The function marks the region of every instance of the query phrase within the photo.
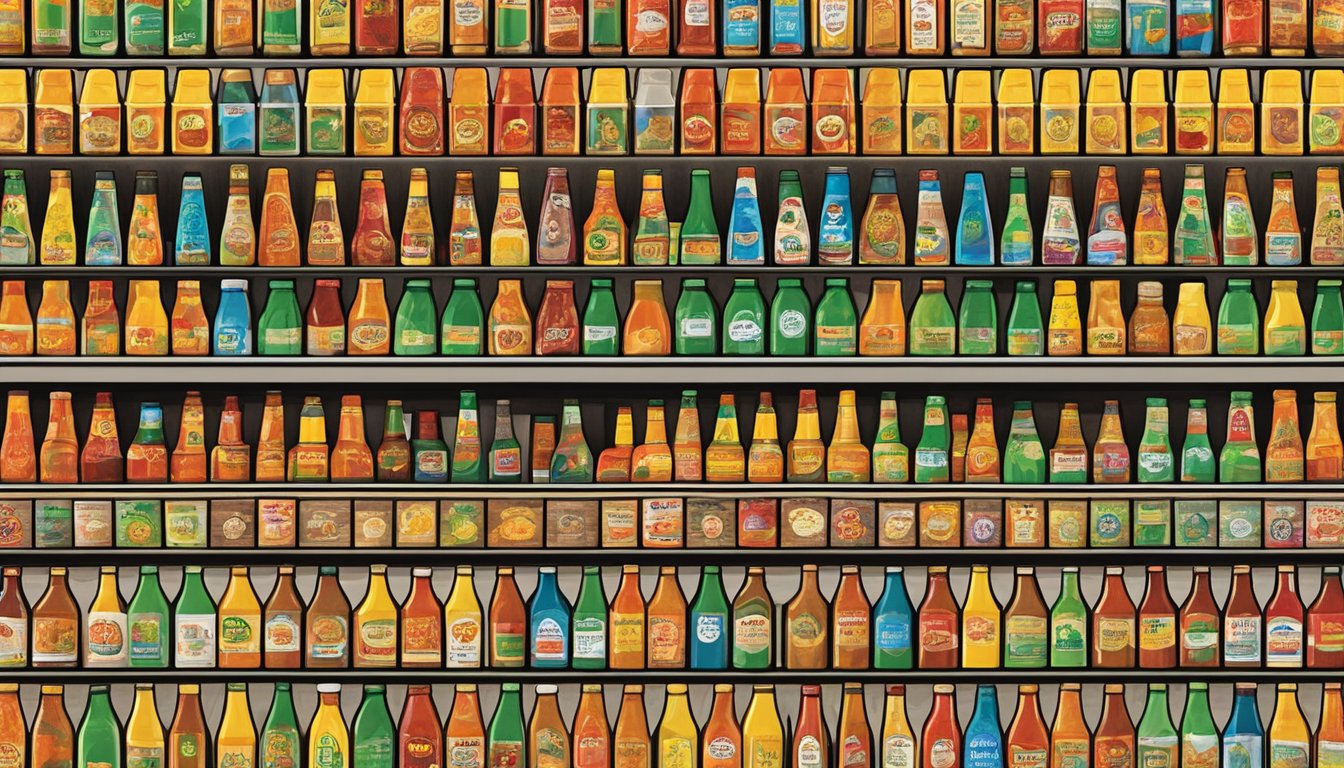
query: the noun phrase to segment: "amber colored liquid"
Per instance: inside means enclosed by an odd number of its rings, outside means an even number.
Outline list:
[[[1048,754],[1050,746],[1050,737],[1040,712],[1037,694],[1033,691],[1020,692],[1017,711],[1006,733],[1006,748],[1005,763],[1011,765],[1024,765],[1032,762],[1026,757],[1030,753]]]
[[[684,629],[687,613],[687,603],[678,583],[674,568],[672,573],[662,573],[657,587],[647,606],[647,626],[648,650],[647,667],[651,669],[676,669],[686,667],[687,637]]]
[[[20,394],[13,393],[9,395],[3,442],[0,445],[0,481],[7,482],[37,482],[38,466],[27,393]]]
[[[1232,586],[1224,609],[1223,630],[1222,640],[1225,644],[1229,638],[1230,632],[1229,628],[1240,619],[1248,624],[1254,623],[1256,633],[1261,634],[1261,611],[1255,596],[1250,573],[1248,571],[1244,573],[1234,573]],[[1258,667],[1263,659],[1263,646],[1260,660],[1251,660],[1226,659],[1223,665],[1229,667]]]
[[[486,764],[485,736],[477,693],[473,685],[471,690],[463,690],[460,686],[456,692],[445,730],[445,745],[444,754],[452,756],[454,762],[461,760],[464,764],[481,766]],[[467,757],[474,754],[474,759]]]
[[[1091,744],[1091,736],[1082,713],[1079,690],[1074,688],[1060,690],[1055,719],[1050,732],[1050,753],[1053,757],[1051,764],[1060,768],[1075,761],[1088,765],[1088,754]]]
[[[734,694],[732,689],[716,691],[711,712],[702,734],[701,768],[741,768],[740,750],[742,739],[741,731],[735,715]],[[721,748],[730,744],[736,747],[728,756],[728,749]]]
[[[525,665],[527,634],[527,614],[511,569],[507,572],[501,571],[498,576],[489,611],[490,666],[520,667]]]
[[[18,689],[0,693],[0,744],[8,755],[22,766],[23,755],[26,751],[26,721],[20,703]]]
[[[799,591],[786,607],[786,620],[787,636],[785,650],[785,668],[790,669],[825,669],[827,665],[828,648],[829,614],[827,602],[818,589],[816,570],[805,570]]]
[[[0,593],[0,622],[14,626],[27,626],[29,617],[28,605],[23,595],[19,578],[20,569],[14,567],[4,568],[4,578],[3,589]],[[27,638],[16,637],[17,633],[11,633],[6,642],[0,642],[0,647],[8,658],[28,658]]]
[[[1166,586],[1165,571],[1150,571],[1148,575],[1148,586],[1138,611],[1139,667],[1147,669],[1175,668],[1177,660],[1177,640],[1176,609]]]
[[[73,727],[66,711],[62,695],[58,693],[43,693],[32,729],[31,754],[30,768],[68,768],[74,764],[74,749],[75,741]]]
[[[421,667],[434,668],[442,666],[442,608],[427,577],[416,577],[409,596],[401,609],[401,663],[403,667]]]
[[[168,768],[209,768],[207,750],[203,748],[192,750],[185,749],[181,742],[188,739],[198,747],[209,744],[209,738],[204,721],[198,695],[194,694],[179,693],[176,711],[169,733],[165,751],[168,756]]]
[[[302,660],[300,638],[297,633],[303,618],[304,606],[295,588],[293,574],[281,574],[264,607],[263,614],[264,629],[263,658],[264,666],[269,669],[298,669]]]
[[[796,766],[810,764],[819,754],[824,761],[830,754],[829,740],[829,731],[821,712],[820,701],[820,693],[816,686],[805,686],[800,705],[800,713],[798,723],[793,735],[791,764]]]
[[[1126,590],[1122,574],[1107,574],[1101,597],[1093,613],[1093,648],[1092,663],[1094,667],[1113,668],[1134,668],[1137,655],[1135,628],[1136,617],[1135,608]]]
[[[398,765],[402,768],[434,768],[444,764],[443,753],[443,733],[435,704],[428,685],[414,685],[408,687],[408,693],[398,724]]]
[[[651,768],[651,742],[643,699],[642,686],[627,687],[623,694],[613,736],[614,768]]]
[[[867,716],[862,687],[846,685],[844,694],[837,735],[838,765],[857,768],[874,768],[875,763],[873,754],[872,731]]]
[[[600,687],[596,691],[584,690],[574,718],[573,739],[573,768],[609,768],[611,764],[611,736]]]
[[[319,576],[318,586],[305,618],[305,668],[344,668],[350,666],[350,642],[351,610],[349,602],[335,576]]]
[[[1153,355],[1169,355],[1171,351],[1171,342],[1170,319],[1165,309],[1159,301],[1148,302],[1141,299],[1135,306],[1130,318],[1128,332],[1128,352],[1132,354]]]
[[[1045,604],[1034,574],[1020,573],[1016,576],[1014,593],[1003,615],[1003,630],[1006,645],[1014,640],[1010,639],[1018,635],[1047,635],[1049,610]]]
[[[918,668],[951,669],[957,667],[960,610],[951,592],[946,573],[930,573],[928,588],[918,611],[918,631],[917,664]]]
[[[1128,712],[1123,691],[1106,691],[1101,719],[1094,735],[1092,765],[1101,768],[1129,768],[1134,765],[1135,743],[1134,727]]]
[[[837,669],[867,669],[870,662],[870,630],[871,608],[858,573],[844,573],[837,589],[832,608],[832,666]]]
[[[609,666],[613,669],[642,669],[645,661],[645,605],[639,586],[639,576],[637,572],[623,574],[620,587],[612,602],[609,614],[610,647],[608,657]]]
[[[1180,622],[1182,639],[1180,653],[1180,667],[1218,667],[1220,658],[1219,647],[1216,628],[1211,654],[1208,649],[1198,650],[1191,645],[1190,633],[1202,625],[1210,625],[1215,628],[1220,626],[1220,614],[1209,585],[1209,574],[1205,573],[1196,573],[1191,593],[1180,610]]]
[[[1341,635],[1344,631],[1344,587],[1341,583],[1339,573],[1323,575],[1320,593],[1307,612],[1307,622],[1306,626],[1307,644],[1305,659],[1307,667],[1337,669],[1344,667],[1344,650],[1339,650]],[[0,600],[1,608],[4,600]]]
[[[563,750],[562,754],[570,754],[571,743],[566,725],[560,713],[555,695],[538,695],[528,726],[528,756],[527,765],[539,767],[552,764],[548,755],[544,760],[540,752],[541,745],[545,744]],[[565,763],[557,761],[555,765],[560,766]]]
[[[204,427],[204,411],[199,394],[188,393],[182,411],[179,438],[170,459],[170,476],[173,483],[204,483],[207,479],[207,460],[205,450]]]
[[[34,608],[32,614],[32,644],[33,658],[45,654],[69,656],[70,661],[33,661],[33,667],[74,667],[78,665],[79,629],[80,610],[68,587],[65,575],[53,573],[46,592]]]

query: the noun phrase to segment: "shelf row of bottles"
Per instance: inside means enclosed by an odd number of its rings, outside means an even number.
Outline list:
[[[1173,312],[1169,312],[1161,281],[1138,281],[1133,308],[1126,314],[1120,279],[1083,281],[1089,297],[1082,311],[1077,280],[1054,280],[1048,314],[1042,313],[1037,280],[1017,280],[1003,313],[991,279],[966,279],[957,312],[949,300],[944,280],[924,279],[907,317],[901,280],[877,278],[867,283],[868,301],[861,313],[848,277],[829,277],[815,302],[798,278],[780,278],[769,301],[756,278],[738,277],[721,303],[703,278],[683,278],[671,313],[663,280],[634,280],[627,293],[615,291],[610,277],[587,280],[586,303],[576,302],[575,280],[547,280],[540,302],[529,301],[521,279],[500,279],[487,313],[476,278],[456,278],[440,311],[429,278],[406,279],[393,312],[383,278],[361,278],[347,311],[339,278],[314,280],[306,311],[301,309],[293,279],[270,279],[260,313],[254,312],[248,279],[223,279],[207,294],[215,314],[208,317],[199,280],[178,280],[171,313],[165,310],[160,280],[129,280],[124,322],[113,280],[88,280],[84,313],[75,314],[69,280],[43,280],[35,314],[27,296],[39,281],[5,280],[0,295],[0,356],[96,356],[431,356],[819,356],[1062,356],[1344,355],[1344,310],[1339,279],[1317,281],[1310,322],[1305,319],[1296,280],[1273,280],[1263,315],[1250,279],[1228,279],[1216,315],[1210,312],[1204,281],[1181,281]]]
[[[79,155],[210,155],[315,156],[648,155],[947,155],[1167,155],[1327,155],[1344,153],[1344,69],[1309,69],[1310,99],[1304,97],[1304,73],[1295,69],[1226,69],[1219,71],[1216,103],[1208,70],[1177,71],[1173,91],[1162,69],[1133,69],[1126,102],[1120,69],[1092,69],[1084,90],[1081,70],[1049,68],[1037,76],[1028,68],[955,70],[950,101],[948,73],[940,69],[910,69],[884,68],[731,68],[720,91],[715,68],[638,68],[633,101],[626,67],[543,69],[539,101],[532,68],[501,68],[492,93],[486,68],[411,67],[402,71],[399,91],[394,69],[307,69],[302,98],[295,69],[265,69],[259,98],[251,69],[221,69],[216,90],[208,69],[180,69],[170,100],[165,69],[89,69],[76,99],[74,69],[38,69],[31,99],[25,70],[0,71],[0,154]],[[123,102],[118,77],[129,81]]]
[[[1095,729],[1088,724],[1079,683],[1060,684],[1053,721],[1048,725],[1042,714],[1042,688],[1032,683],[1002,690],[1017,699],[1008,721],[1001,716],[998,687],[977,685],[970,719],[963,727],[954,684],[933,685],[932,703],[918,736],[910,726],[906,696],[917,702],[928,694],[919,686],[885,685],[878,719],[870,718],[867,685],[845,682],[837,709],[825,702],[823,686],[754,684],[739,722],[736,688],[730,684],[714,685],[712,703],[697,719],[687,684],[666,685],[660,714],[651,732],[645,696],[657,689],[635,683],[615,685],[583,684],[572,718],[564,714],[557,685],[536,684],[528,717],[519,683],[502,683],[490,719],[483,718],[482,695],[490,686],[456,684],[443,721],[430,684],[408,685],[399,716],[394,721],[385,685],[366,683],[352,721],[343,713],[341,684],[317,684],[318,703],[306,731],[300,728],[294,696],[305,687],[276,682],[267,715],[258,722],[252,715],[253,690],[243,683],[230,683],[213,741],[206,723],[198,684],[178,684],[174,714],[166,730],[155,697],[169,687],[138,683],[124,728],[107,684],[92,685],[78,728],[69,719],[63,685],[43,685],[30,740],[17,685],[0,687],[0,743],[17,758],[38,766],[71,762],[119,765],[121,754],[178,766],[251,765],[258,761],[311,768],[443,765],[446,756],[459,766],[604,768],[613,762],[633,766],[744,768],[821,765],[998,768],[1054,758],[1077,766],[1216,765],[1256,768],[1267,764],[1328,765],[1344,736],[1344,709],[1339,682],[1325,682],[1315,732],[1304,716],[1297,684],[1278,683],[1268,724],[1262,720],[1255,683],[1237,683],[1229,717],[1220,730],[1211,711],[1209,683],[1188,682],[1183,712],[1174,725],[1167,684],[1149,684],[1138,724],[1133,721],[1124,684],[1107,684]],[[797,714],[782,720],[780,710],[796,695]],[[615,722],[608,716],[608,694],[613,698]]]
[[[1106,567],[1098,598],[1084,598],[1077,566],[1049,572],[1061,585],[1052,604],[1045,603],[1034,567],[1016,567],[1010,599],[1001,604],[987,566],[972,566],[963,599],[954,595],[947,566],[930,566],[918,607],[911,601],[902,567],[886,566],[877,601],[869,600],[861,568],[843,565],[830,599],[821,590],[817,565],[801,565],[801,580],[787,601],[771,595],[765,568],[749,565],[732,600],[719,565],[692,569],[662,566],[646,599],[639,565],[625,565],[609,598],[600,566],[584,566],[575,597],[567,595],[555,566],[539,566],[532,595],[524,600],[512,567],[497,567],[488,605],[481,602],[472,566],[457,566],[446,600],[437,596],[431,567],[411,568],[408,592],[401,601],[392,595],[386,566],[370,565],[364,595],[353,609],[336,566],[320,566],[311,596],[302,598],[292,566],[280,566],[270,596],[261,602],[247,567],[235,566],[217,603],[197,566],[185,566],[177,596],[167,600],[158,566],[145,565],[128,603],[120,592],[116,566],[101,566],[97,592],[85,610],[73,595],[66,567],[51,567],[44,592],[30,610],[17,567],[6,567],[0,602],[0,668],[213,668],[236,669],[427,668],[839,670],[1092,668],[1097,669],[1247,668],[1344,670],[1344,593],[1338,565],[1320,570],[1320,589],[1308,606],[1299,595],[1296,566],[1279,565],[1273,593],[1261,605],[1250,566],[1234,565],[1222,605],[1215,599],[1208,566],[1173,572],[1191,583],[1181,605],[1172,600],[1165,566],[1149,565],[1137,608],[1121,567]],[[699,582],[689,603],[679,577],[684,570]]]
[[[481,695],[488,686],[457,684],[442,722],[431,685],[408,685],[400,715],[394,722],[385,685],[365,684],[353,720],[346,724],[340,684],[317,685],[318,705],[306,732],[306,751],[290,683],[276,683],[268,713],[258,726],[250,710],[253,693],[245,683],[229,684],[221,718],[212,743],[196,684],[179,684],[174,714],[165,734],[153,684],[139,684],[124,730],[107,685],[93,685],[78,729],[68,717],[63,686],[43,686],[30,745],[16,685],[0,690],[0,710],[12,715],[0,730],[0,743],[40,766],[79,759],[115,762],[122,752],[188,766],[251,764],[260,754],[277,764],[323,768],[352,764],[358,768],[437,765],[448,755],[459,766],[543,765],[558,768],[604,768],[619,754],[626,765],[737,768],[821,765],[1002,768],[1052,756],[1078,766],[1188,765],[1195,760],[1250,767],[1294,761],[1305,766],[1328,764],[1344,731],[1344,714],[1339,683],[1325,683],[1315,737],[1299,703],[1298,685],[1278,684],[1269,723],[1262,722],[1255,683],[1237,684],[1230,715],[1221,731],[1213,720],[1208,683],[1190,682],[1178,728],[1173,722],[1167,684],[1149,684],[1137,726],[1132,718],[1124,684],[1107,684],[1096,728],[1089,725],[1079,684],[1061,684],[1052,723],[1043,719],[1039,685],[1003,689],[1017,699],[1008,721],[1001,718],[998,688],[978,685],[969,722],[962,726],[955,685],[934,685],[931,708],[918,735],[910,727],[906,695],[917,702],[927,695],[920,686],[885,685],[880,717],[870,718],[866,685],[844,683],[837,709],[825,702],[823,686],[753,685],[740,722],[734,685],[715,684],[712,703],[697,719],[686,684],[667,684],[660,714],[651,732],[645,698],[655,687],[629,683],[620,688],[614,723],[607,714],[607,694],[616,699],[617,685],[583,684],[572,719],[563,714],[556,685],[537,684],[527,719],[520,684],[503,683],[489,721],[482,717]],[[797,695],[797,715],[781,719],[780,708]]]
[[[983,172],[965,173],[959,214],[950,227],[937,170],[920,170],[913,233],[907,231],[894,169],[875,168],[861,206],[847,167],[829,167],[818,217],[805,204],[799,171],[780,170],[773,227],[766,227],[754,166],[739,167],[726,231],[719,226],[708,169],[692,169],[686,213],[680,222],[668,215],[661,170],[643,171],[638,215],[630,224],[622,211],[613,169],[598,169],[589,215],[578,225],[567,170],[553,167],[546,174],[534,239],[523,207],[519,169],[502,167],[490,227],[482,227],[472,170],[456,171],[447,231],[435,225],[426,169],[412,168],[400,236],[392,230],[383,171],[364,169],[359,186],[357,222],[347,237],[341,218],[334,171],[318,169],[306,237],[298,222],[287,168],[268,169],[259,223],[253,212],[249,167],[239,164],[230,167],[227,203],[217,230],[211,225],[202,176],[188,172],[182,177],[174,238],[165,243],[157,171],[136,171],[132,212],[123,222],[115,173],[98,171],[91,195],[81,259],[70,170],[53,169],[41,229],[34,227],[23,170],[5,170],[0,265],[183,266],[342,267],[447,266],[550,266],[766,265],[819,265],[1014,266],[1126,265],[1231,266],[1344,265],[1344,220],[1338,166],[1318,167],[1310,238],[1300,225],[1292,172],[1275,172],[1261,237],[1244,168],[1228,168],[1220,207],[1210,203],[1203,164],[1187,164],[1177,207],[1168,215],[1160,168],[1145,168],[1132,217],[1125,214],[1115,165],[1099,166],[1089,227],[1081,230],[1070,170],[1051,170],[1041,232],[1036,233],[1025,168],[1011,168],[1005,220],[996,228]]]
[[[970,431],[966,414],[951,414],[945,396],[931,395],[924,399],[922,432],[913,452],[902,442],[896,394],[883,391],[872,449],[863,437],[854,390],[841,390],[830,444],[823,442],[815,389],[799,392],[794,437],[782,443],[771,392],[759,393],[750,441],[742,441],[734,393],[721,394],[711,439],[702,443],[697,391],[683,390],[672,443],[668,445],[664,401],[649,400],[642,443],[635,445],[632,407],[617,408],[613,444],[594,454],[585,435],[579,399],[565,399],[559,425],[553,414],[531,414],[530,438],[523,444],[515,436],[515,417],[508,399],[495,402],[495,430],[488,444],[475,391],[462,391],[451,443],[440,438],[440,411],[426,408],[415,413],[415,438],[410,440],[402,400],[387,400],[382,438],[375,452],[369,445],[361,396],[343,395],[336,444],[328,445],[326,416],[320,396],[304,397],[296,443],[289,443],[281,392],[267,392],[255,452],[244,437],[244,418],[236,395],[226,397],[213,447],[206,440],[204,406],[199,392],[188,392],[182,408],[178,440],[170,455],[164,432],[164,408],[157,402],[141,402],[138,428],[123,454],[111,392],[99,393],[91,413],[90,429],[81,448],[69,392],[51,392],[48,427],[40,446],[36,446],[28,392],[10,391],[0,452],[0,481],[15,483],[142,483],[388,481],[440,483],[522,483],[526,454],[532,482],[573,483],[673,482],[992,483],[1022,484],[1139,483],[1291,483],[1341,480],[1342,455],[1335,392],[1316,392],[1307,440],[1303,441],[1296,391],[1274,390],[1270,435],[1262,450],[1256,435],[1251,392],[1231,392],[1225,441],[1216,455],[1209,439],[1206,401],[1190,399],[1184,441],[1179,453],[1173,449],[1167,398],[1146,398],[1144,433],[1133,455],[1125,437],[1118,400],[1107,400],[1091,452],[1083,434],[1077,403],[1063,403],[1054,447],[1047,451],[1036,427],[1031,400],[1013,402],[1011,427],[1001,452],[995,432],[994,400],[977,397]],[[958,452],[965,463],[953,477]]]
[[[1067,55],[1202,56],[1221,55],[1336,56],[1344,52],[1344,34],[1337,26],[1337,9],[1329,4],[1308,9],[1260,0],[1224,9],[1172,0],[1127,4],[1097,1],[986,3],[967,8],[938,0],[817,0],[807,3],[752,0],[689,0],[680,6],[670,0],[631,0],[626,4],[558,0],[491,7],[479,0],[450,8],[441,0],[410,0],[367,8],[290,5],[276,8],[246,0],[230,0],[213,8],[128,4],[120,14],[117,7],[72,8],[50,0],[19,1],[0,27],[0,54],[128,56],[276,56],[419,55],[580,55],[685,56],[689,57],[781,55],[852,56],[857,51],[876,56],[989,56]]]

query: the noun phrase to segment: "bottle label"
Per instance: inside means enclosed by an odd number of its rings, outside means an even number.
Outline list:
[[[313,632],[308,646],[309,652],[309,657],[313,659],[332,660],[342,659],[346,655],[348,628],[347,620],[344,616],[331,615],[312,618]]]
[[[482,738],[471,736],[446,736],[445,745],[446,764],[452,768],[485,768],[485,753],[484,742]]]
[[[542,618],[535,627],[533,639],[533,659],[539,661],[566,661],[566,630],[553,618],[548,616]]]
[[[913,739],[907,735],[898,733],[887,736],[884,740],[882,747],[882,768],[915,768],[916,764],[915,747]]]
[[[265,627],[265,647],[267,652],[296,652],[300,650],[300,632],[299,624],[293,616],[283,613],[272,615],[267,619]]]
[[[578,659],[592,659],[601,660],[606,658],[606,622],[604,618],[596,615],[576,619],[574,623],[574,643],[573,658]]]
[[[908,651],[911,647],[911,625],[910,616],[905,614],[884,613],[877,616],[877,623],[875,639],[876,646],[879,650],[890,651]]]
[[[1090,743],[1085,739],[1070,739],[1056,736],[1053,741],[1052,750],[1051,764],[1057,768],[1086,768],[1090,764],[1089,755]]]
[[[1219,737],[1216,733],[1183,733],[1182,768],[1217,768],[1219,756]]]
[[[397,646],[397,623],[395,618],[368,620],[358,622],[358,643],[355,654],[368,664],[378,666],[395,666]]]
[[[1270,768],[1307,768],[1310,764],[1310,745],[1305,742],[1275,740],[1271,736],[1269,752],[1269,762]]]
[[[1223,736],[1223,765],[1229,768],[1236,766],[1240,768],[1262,768],[1264,751],[1263,737],[1257,734],[1241,733],[1230,733]],[[1326,763],[1322,758],[1318,764],[1323,767]],[[1323,747],[1326,742],[1322,742],[1318,747]]]
[[[1051,616],[1052,655],[1081,653],[1085,652],[1085,642],[1086,630],[1085,615],[1067,615],[1063,616]]]
[[[809,734],[801,737],[797,751],[794,765],[800,768],[820,768],[825,762],[824,751],[819,740],[814,736]]]
[[[1134,637],[1135,627],[1133,618],[1120,618],[1109,617],[1099,619],[1096,642],[1098,650],[1105,652],[1120,652],[1134,646]]]
[[[132,660],[154,661],[168,661],[164,658],[167,648],[162,638],[164,617],[160,613],[139,612],[128,614],[128,622],[130,642],[129,647],[129,655]]]
[[[1176,768],[1178,755],[1179,737],[1173,735],[1169,736],[1137,736],[1138,756],[1137,764],[1146,768]]]
[[[681,321],[681,335],[685,338],[708,338],[712,336],[713,332],[713,321],[708,318],[683,318]]]
[[[128,744],[126,746],[126,768],[160,768],[163,764],[164,751],[162,746],[157,747]]]
[[[216,618],[214,614],[190,614],[178,613],[175,618],[176,626],[176,666],[205,667],[213,666],[215,661],[216,625]]]
[[[124,664],[127,658],[127,619],[126,614],[118,612],[91,611],[88,616],[87,625],[86,665],[111,666]]]
[[[1097,759],[1095,768],[1130,768],[1132,764],[1133,741],[1131,737],[1113,738],[1099,737],[1095,740],[1094,753]]]
[[[1139,623],[1139,648],[1145,650],[1164,650],[1175,646],[1175,616],[1141,616]]]
[[[1302,621],[1286,616],[1271,616],[1266,619],[1266,662],[1268,666],[1300,666],[1303,658],[1303,646]]]
[[[711,644],[718,643],[723,634],[723,627],[726,616],[720,614],[697,614],[694,619],[695,629],[695,639],[697,643]]]
[[[763,337],[762,328],[752,315],[748,313],[740,313],[729,322],[727,334],[729,340],[739,343],[746,343],[758,341]]]
[[[1344,765],[1344,742],[1321,739],[1317,743],[1317,768],[1339,768]],[[1258,751],[1261,747],[1259,737],[1255,737],[1255,745]],[[1261,751],[1251,752],[1252,755],[1260,755]],[[1251,768],[1261,768],[1252,762]],[[1229,767],[1232,763],[1226,763]]]
[[[764,651],[769,647],[771,638],[771,621],[768,615],[760,613],[748,613],[735,618],[734,625],[734,648],[746,654],[754,654]]]
[[[1006,765],[1015,768],[1046,768],[1050,752],[1046,749],[1029,749],[1013,744],[1009,744]]]
[[[1225,663],[1248,663],[1259,664],[1261,659],[1261,619],[1259,615],[1251,616],[1227,616],[1225,620],[1224,657]]]
[[[1044,617],[1020,615],[1013,615],[1006,619],[1004,629],[1004,643],[1005,657],[1016,665],[1027,666],[1045,666],[1047,655],[1047,621]]]

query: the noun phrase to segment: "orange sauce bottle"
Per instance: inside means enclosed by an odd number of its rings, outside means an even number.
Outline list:
[[[533,354],[533,326],[531,317],[522,294],[521,280],[507,279],[498,281],[497,293],[489,311],[488,324],[488,354],[503,356],[529,356]]]
[[[852,73],[847,69],[821,69],[813,71],[812,99],[813,103],[812,154],[855,154],[855,116],[853,82]]]
[[[454,70],[452,91],[449,101],[449,155],[485,155],[489,153],[489,97],[487,71],[483,68],[459,68]]]
[[[861,103],[862,137],[862,154],[895,155],[901,153],[902,137],[901,90],[900,70],[891,66],[868,70]]]
[[[547,70],[543,85],[541,108],[541,153],[547,155],[577,155],[579,151],[580,136],[579,125],[580,105],[578,68],[570,67],[554,67]]]
[[[536,155],[536,140],[535,119],[536,107],[531,68],[501,68],[495,93],[494,112],[494,155]]]
[[[170,347],[170,338],[168,317],[163,307],[158,280],[130,280],[130,297],[125,328],[125,354],[130,355],[168,355]]]
[[[68,280],[45,280],[43,284],[42,299],[37,312],[36,319],[35,350],[40,355],[64,355],[68,356],[77,354],[77,347],[75,325],[75,314],[70,301],[69,284]]]
[[[358,291],[347,321],[347,353],[351,355],[390,355],[391,341],[391,321],[382,278],[360,278],[358,285]]]
[[[795,68],[781,68],[771,69],[768,77],[764,117],[766,129],[764,139],[765,155],[803,155],[807,153],[807,100],[804,89],[802,70]]]
[[[269,168],[263,200],[259,237],[258,262],[260,266],[283,267],[296,267],[300,265],[299,232],[292,205],[288,172],[286,168]]]
[[[757,155],[761,153],[761,98],[759,69],[734,68],[728,71],[722,106],[722,153],[732,155]]]
[[[436,67],[408,67],[403,75],[401,98],[399,105],[400,141],[400,154],[415,156],[441,156],[444,152],[444,81],[442,69]],[[358,120],[360,106],[356,104],[356,116]]]
[[[14,483],[32,483],[37,481],[37,456],[32,425],[28,391],[9,391],[8,396],[3,439],[0,439],[0,481]]]
[[[208,355],[210,351],[210,325],[205,314],[201,298],[199,280],[180,280],[177,284],[177,293],[170,321],[170,342],[172,354],[188,356]]]
[[[35,338],[33,321],[27,300],[25,280],[6,280],[0,294],[0,356],[32,355],[35,348]]]
[[[717,150],[718,123],[717,116],[717,85],[715,69],[686,69],[683,74],[680,103],[681,141],[680,148],[681,154],[715,154]]]
[[[665,356],[671,354],[672,337],[671,326],[663,297],[662,280],[636,280],[633,289],[633,300],[626,316],[623,334],[623,350],[625,355],[644,355]]]

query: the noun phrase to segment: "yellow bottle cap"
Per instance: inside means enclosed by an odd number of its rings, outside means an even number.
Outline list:
[[[1176,81],[1175,102],[1179,104],[1199,104],[1212,102],[1209,74],[1208,70],[1182,70],[1177,73]]]
[[[1080,99],[1080,79],[1078,70],[1067,70],[1054,69],[1045,71],[1042,82],[1041,104],[1061,104],[1078,103]]]
[[[1035,101],[1034,85],[1031,69],[1005,69],[1000,73],[998,89],[998,105],[1033,105]]]
[[[1218,77],[1218,94],[1220,103],[1250,104],[1251,98],[1248,70],[1235,68],[1220,70]]]
[[[1303,102],[1302,74],[1299,70],[1283,69],[1267,70],[1263,76],[1261,95],[1262,103],[1299,103]]]
[[[454,72],[451,99],[459,103],[488,103],[489,96],[487,71],[483,68],[456,68]]]
[[[26,74],[23,70],[15,69],[0,70],[0,97],[5,103],[26,105],[28,101],[28,87]]]
[[[395,101],[395,77],[393,69],[364,69],[359,71],[355,104],[385,104]]]
[[[760,73],[758,69],[729,69],[724,90],[723,102],[760,101]]]
[[[589,103],[605,104],[618,103],[625,103],[629,101],[629,94],[627,86],[626,70],[622,68],[598,68],[593,70],[589,90]]]
[[[65,69],[46,69],[38,71],[36,102],[43,104],[71,104],[73,99],[73,76],[71,70]]]
[[[151,69],[132,70],[129,78],[126,102],[128,106],[135,104],[163,104],[166,100],[166,75],[165,70]]]
[[[1165,73],[1161,70],[1149,69],[1141,69],[1134,72],[1132,78],[1130,91],[1132,104],[1165,104],[1167,100],[1167,93]]]
[[[1089,104],[1117,104],[1123,102],[1120,74],[1118,70],[1103,69],[1103,70],[1091,70],[1088,81],[1087,100]]]
[[[116,75],[111,69],[94,69],[87,71],[80,94],[80,103],[81,107],[95,105],[120,104]]]
[[[942,70],[921,69],[910,71],[907,79],[908,103],[912,105],[946,105],[947,101],[946,81]]]
[[[988,104],[991,100],[991,73],[987,70],[963,70],[956,73],[955,86],[955,104]]]
[[[211,91],[211,78],[209,70],[179,70],[177,77],[174,98],[175,103],[199,103],[208,104],[212,102]]]
[[[307,77],[306,104],[311,105],[318,105],[345,104],[345,70],[332,69],[309,70]]]
[[[871,103],[899,104],[901,99],[901,88],[900,71],[895,68],[885,67],[869,70],[865,84],[863,102]]]

